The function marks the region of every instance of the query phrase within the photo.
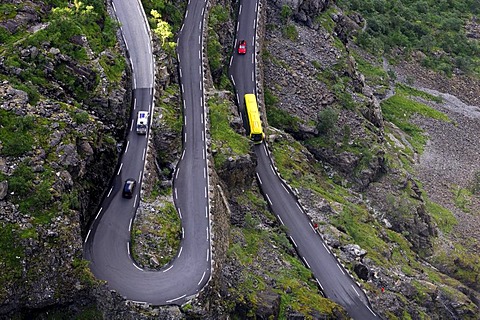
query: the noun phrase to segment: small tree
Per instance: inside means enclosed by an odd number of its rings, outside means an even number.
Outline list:
[[[329,107],[319,112],[317,118],[318,122],[317,125],[317,129],[319,133],[325,135],[330,136],[334,134],[336,130],[336,124],[338,120],[338,112],[332,108],[330,107]]]

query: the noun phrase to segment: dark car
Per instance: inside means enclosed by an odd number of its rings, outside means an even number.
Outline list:
[[[238,48],[238,54],[246,54],[247,48],[247,44],[245,40],[241,40],[239,43]]]
[[[125,182],[122,193],[122,196],[125,198],[132,198],[136,185],[136,181],[133,179],[127,179]]]

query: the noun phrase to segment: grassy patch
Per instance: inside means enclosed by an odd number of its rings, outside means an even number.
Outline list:
[[[298,131],[298,127],[301,120],[297,117],[293,116],[288,112],[282,109],[275,107],[278,102],[278,98],[269,90],[265,88],[265,95],[264,97],[265,101],[267,118],[270,125],[279,129],[287,132]]]
[[[463,188],[459,186],[454,186],[452,191],[454,199],[454,203],[456,207],[460,209],[464,212],[466,213],[470,213],[471,211],[472,197],[473,195],[471,191],[467,189]]]
[[[102,55],[99,60],[100,65],[102,66],[107,77],[109,81],[116,83],[120,82],[124,73],[126,66],[125,57],[118,55],[111,57],[106,55]]]
[[[0,274],[0,298],[6,298],[8,285],[6,285],[21,277],[22,273],[22,266],[21,262],[24,256],[23,248],[21,247],[17,233],[17,227],[10,224],[6,224],[2,223],[0,226],[0,250],[2,253],[0,256],[0,266],[2,270]]]
[[[242,155],[247,154],[250,150],[250,145],[248,139],[236,133],[230,126],[229,118],[231,117],[229,109],[229,101],[222,101],[217,97],[213,97],[208,100],[208,103],[211,123],[212,149],[227,148],[234,154],[238,154]],[[216,167],[220,166],[226,159],[227,155],[222,152],[218,152],[214,155]]]
[[[421,128],[411,122],[414,115],[418,115],[446,122],[450,121],[448,117],[443,113],[436,110],[420,102],[415,101],[410,98],[411,95],[426,97],[430,99],[435,99],[435,97],[426,94],[422,95],[416,90],[403,86],[399,86],[395,95],[384,101],[381,104],[383,114],[386,120],[392,122],[403,131],[409,135],[409,141],[414,149],[418,152],[421,153],[428,139]]]
[[[436,203],[432,201],[428,200],[425,203],[426,209],[429,214],[434,220],[438,227],[442,232],[449,233],[457,223],[457,221],[455,217],[451,211]]]
[[[163,201],[154,214],[145,212],[137,218],[132,229],[131,238],[132,256],[137,262],[144,266],[148,266],[151,257],[155,256],[160,266],[163,266],[174,258],[180,245],[181,237],[181,222],[175,207],[171,202]],[[148,249],[142,247],[147,245]]]
[[[32,116],[26,116],[22,117],[2,109],[0,112],[0,135],[2,143],[2,147],[0,150],[0,154],[4,156],[11,156],[18,157],[23,155],[27,152],[32,150],[34,141],[34,137],[32,134],[33,129],[36,127],[34,119]]]
[[[161,110],[162,118],[161,123],[171,129],[179,135],[181,134],[183,126],[183,120],[182,113],[180,105],[180,101],[177,96],[179,93],[179,88],[177,84],[172,84],[167,87],[162,95],[157,101]]]

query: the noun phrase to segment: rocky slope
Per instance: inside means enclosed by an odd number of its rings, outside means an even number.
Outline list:
[[[431,138],[421,155],[408,135],[384,117],[380,102],[395,93],[395,81],[387,72],[367,73],[383,65],[356,47],[351,37],[363,27],[363,18],[356,14],[347,16],[329,0],[262,1],[263,14],[260,31],[265,104],[264,120],[268,125],[268,143],[281,174],[295,190],[308,215],[314,220],[332,249],[366,290],[376,312],[387,318],[478,319],[480,295],[478,285],[478,241],[476,233],[478,200],[472,192],[465,197],[463,191],[478,183],[474,133],[477,125],[477,81],[467,77],[448,79],[405,62],[394,68],[397,80],[421,88],[453,93],[471,106],[453,103],[448,95],[442,103],[416,96],[408,97],[447,113],[452,121],[447,123],[418,115],[412,120],[427,131]],[[182,307],[153,307],[127,302],[93,279],[81,255],[82,235],[116,164],[117,146],[121,142],[128,103],[128,78],[124,72],[117,82],[107,78],[105,60],[114,65],[119,47],[93,51],[87,39],[75,37],[71,41],[87,49],[88,58],[80,63],[48,41],[39,46],[21,45],[13,60],[1,55],[0,64],[1,75],[12,80],[0,84],[0,137],[0,230],[1,266],[0,317],[46,318],[53,313],[59,316],[116,319],[173,319],[284,318],[345,319],[343,308],[322,297],[308,270],[299,260],[281,225],[271,213],[254,176],[255,159],[246,141],[231,92],[217,89],[227,87],[221,66],[207,73],[210,120],[223,124],[210,127],[210,174],[212,201],[214,265],[213,279],[197,299]],[[154,133],[147,162],[148,178],[144,187],[145,200],[134,227],[136,261],[149,268],[160,268],[175,250],[178,222],[174,213],[159,222],[157,211],[170,207],[171,174],[180,154],[181,119],[174,63],[157,47],[157,109],[152,126]],[[232,1],[210,1],[210,13],[221,16],[207,35],[216,39],[210,48],[220,48],[219,62],[228,62],[234,30]],[[47,26],[40,23],[50,9],[46,4],[7,2],[17,7],[0,25],[10,31],[31,34]],[[22,68],[34,65],[50,84],[43,87],[35,82],[36,91],[22,85]],[[448,214],[436,202],[451,210],[460,223],[450,222]],[[83,92],[72,90],[72,83],[82,83]],[[219,134],[215,127],[229,130],[227,136]],[[31,192],[43,197],[30,197]]]

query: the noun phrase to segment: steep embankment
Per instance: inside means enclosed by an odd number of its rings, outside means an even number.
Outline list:
[[[34,317],[46,311],[56,312],[73,317],[80,312],[93,316],[97,313],[91,303],[95,301],[89,289],[96,285],[82,256],[82,234],[99,201],[116,165],[117,149],[124,133],[124,123],[129,102],[128,82],[125,71],[126,63],[116,42],[115,23],[108,15],[102,2],[87,1],[70,6],[67,1],[56,2],[57,8],[45,2],[6,1],[1,4],[0,33],[1,42],[0,75],[0,191],[0,264],[2,271],[0,277],[0,317],[9,317],[13,314],[22,317]]]

